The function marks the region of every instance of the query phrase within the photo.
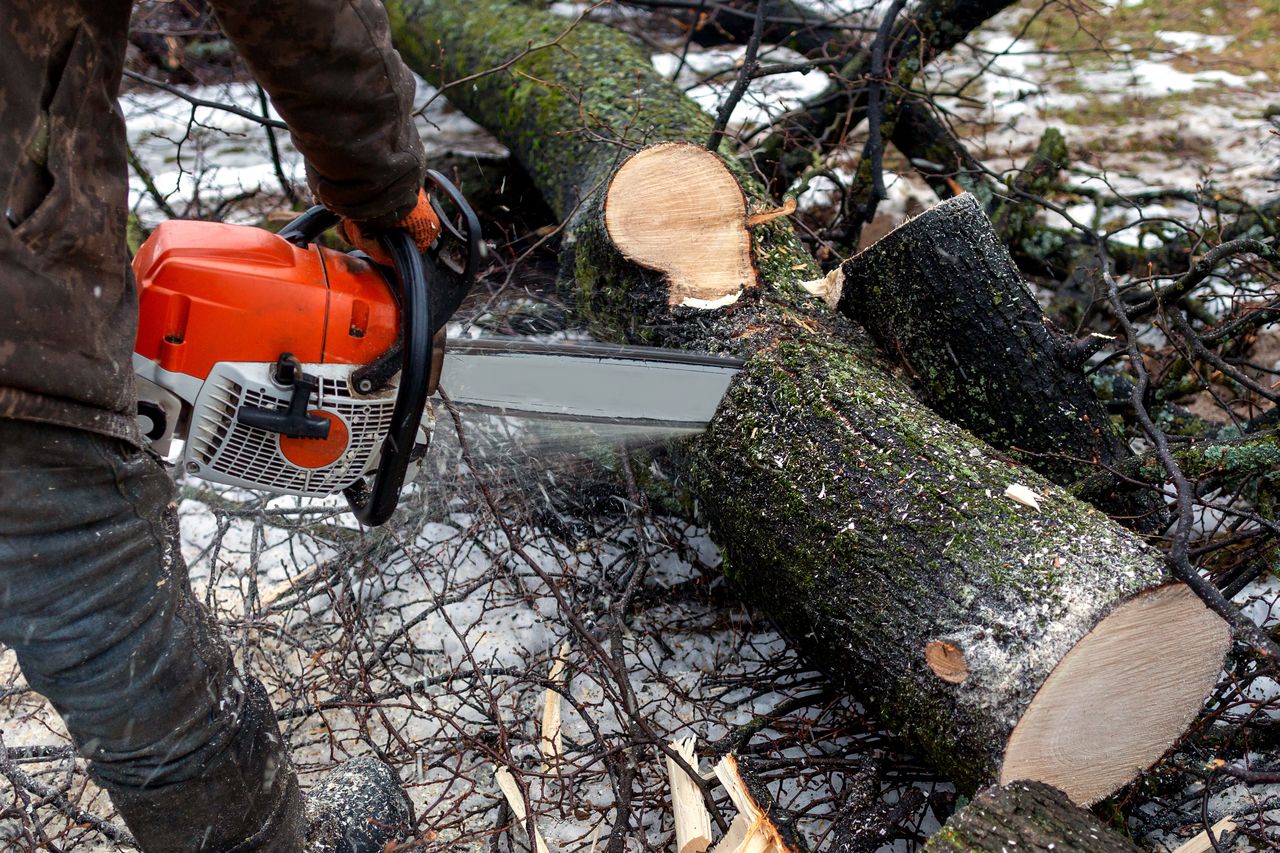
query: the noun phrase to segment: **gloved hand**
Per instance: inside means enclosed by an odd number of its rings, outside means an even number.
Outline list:
[[[425,252],[433,244],[441,229],[440,220],[432,208],[427,191],[423,188],[419,193],[416,206],[408,215],[393,225],[410,233],[420,252]],[[349,219],[342,219],[339,229],[344,239],[354,247],[363,251],[379,264],[391,266],[391,259],[383,250],[374,235],[378,231],[371,228],[367,234],[361,225]]]

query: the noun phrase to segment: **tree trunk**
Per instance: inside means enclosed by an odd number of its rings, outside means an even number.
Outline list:
[[[437,83],[466,79],[444,93],[509,147],[568,227],[565,249],[582,305],[597,335],[741,356],[747,362],[706,434],[686,448],[686,483],[724,551],[728,576],[826,670],[861,692],[899,734],[967,789],[1030,775],[1058,784],[1083,803],[1106,795],[1158,758],[1194,717],[1216,677],[1229,640],[1227,628],[1181,585],[1168,585],[1161,557],[1105,517],[933,413],[884,367],[869,339],[807,295],[800,284],[819,272],[785,219],[770,219],[748,233],[756,275],[724,308],[674,307],[664,279],[621,256],[605,231],[604,191],[620,164],[646,145],[708,138],[712,120],[670,83],[654,74],[646,54],[616,30],[501,1],[393,0],[390,4],[397,44],[415,70]],[[683,176],[638,201],[660,228],[665,204],[682,212],[671,246],[690,244],[688,211],[708,189],[696,176]],[[720,170],[731,168],[745,192],[734,203],[742,223],[771,206],[737,166],[703,152]],[[1004,495],[1017,482],[1039,493],[1039,512]],[[720,223],[730,207],[707,212]],[[609,206],[628,201],[611,190]],[[652,148],[635,159],[666,156]]]
[[[838,308],[868,329],[885,351],[901,362],[931,407],[1055,482],[1068,487],[1132,457],[1130,451],[1080,369],[1092,348],[1050,328],[1047,319],[1022,279],[1013,260],[975,199],[968,194],[950,199],[902,225],[840,267],[844,284]],[[1151,531],[1162,527],[1163,502],[1146,488],[1125,488],[1115,478],[1091,482],[1091,489],[1080,496],[1112,514],[1127,517],[1140,529]]]
[[[982,791],[971,803],[954,815],[944,828],[929,840],[925,848],[928,853],[1002,853],[1009,851],[1041,851],[1057,853],[1139,853],[1139,848],[1105,825],[1090,813],[1074,805],[1062,791],[1038,782],[1019,781]]]

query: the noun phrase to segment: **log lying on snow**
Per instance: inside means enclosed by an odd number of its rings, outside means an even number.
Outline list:
[[[930,839],[925,849],[928,853],[1005,853],[1009,851],[1052,851],[1056,853],[1138,853],[1139,849],[1126,839],[1103,824],[1092,814],[1074,805],[1062,791],[1038,782],[1018,781],[1006,785],[985,790],[953,817],[942,830]]]
[[[904,365],[929,406],[1060,485],[1070,486],[1133,456],[1081,370],[1086,357],[1098,348],[1053,329],[1021,277],[1011,255],[974,197],[967,194],[950,199],[907,222],[840,266],[838,308],[868,329],[887,353]],[[1112,514],[1132,518],[1142,530],[1159,528],[1163,504],[1149,489],[1124,488],[1119,480],[1109,480],[1103,488],[1093,488],[1080,496]]]
[[[392,0],[393,29],[402,52],[419,73],[438,83],[469,78],[445,94],[513,150],[557,214],[569,220],[565,246],[583,305],[598,334],[668,346],[739,354],[747,363],[706,435],[688,447],[688,485],[723,549],[728,576],[820,665],[864,695],[892,728],[964,788],[1029,777],[1052,782],[1081,803],[1103,797],[1157,759],[1193,719],[1218,673],[1229,639],[1226,625],[1182,586],[1168,583],[1160,556],[1097,512],[925,408],[880,362],[871,342],[799,287],[819,273],[785,219],[772,219],[750,233],[756,282],[731,280],[719,293],[733,304],[715,310],[672,306],[664,278],[623,258],[605,232],[604,191],[613,172],[635,151],[656,143],[708,138],[711,119],[674,86],[654,73],[645,53],[615,30],[496,0]],[[664,188],[674,196],[722,184],[723,161],[707,152],[705,182]],[[735,215],[749,216],[772,206],[747,179],[738,177],[747,201]],[[1038,512],[1003,495],[1017,481],[1040,495]],[[664,157],[673,148],[642,150],[635,158]],[[606,207],[630,203],[614,189]],[[724,209],[709,209],[708,221],[724,222]],[[686,244],[687,235],[668,233],[671,246]],[[722,275],[712,259],[702,260],[712,276]],[[697,227],[682,213],[680,230]],[[662,204],[648,192],[641,205]]]

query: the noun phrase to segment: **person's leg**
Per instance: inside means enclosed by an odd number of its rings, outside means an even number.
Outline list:
[[[89,764],[92,777],[105,789],[144,851],[301,851],[303,843],[302,797],[266,693],[257,681],[237,675],[220,630],[192,594],[177,542],[172,483],[155,461],[121,442],[79,431],[0,419],[0,641],[15,650],[28,683],[51,700]]]

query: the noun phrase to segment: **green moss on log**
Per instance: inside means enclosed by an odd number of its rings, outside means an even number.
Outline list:
[[[1106,826],[1094,815],[1073,805],[1064,793],[1042,783],[1019,781],[984,791],[961,809],[925,846],[926,853],[1004,853],[1010,851],[1069,853],[1139,853],[1138,848],[1127,839]]]

